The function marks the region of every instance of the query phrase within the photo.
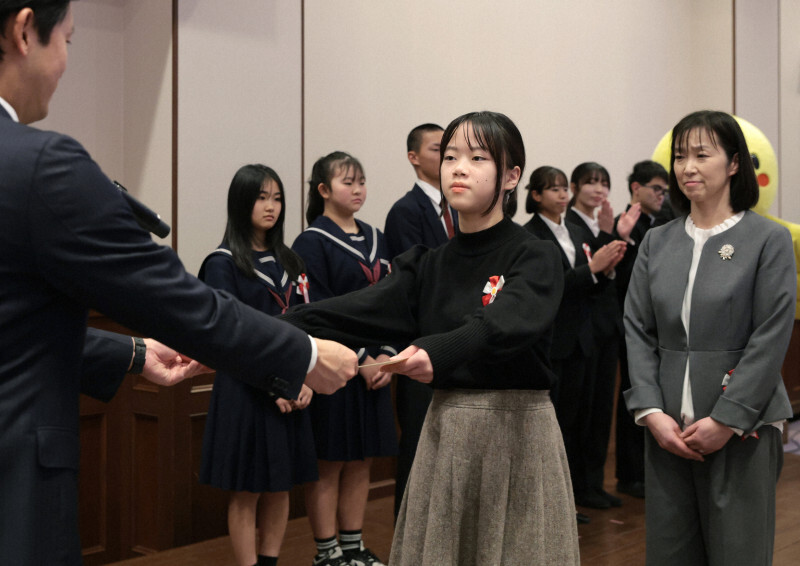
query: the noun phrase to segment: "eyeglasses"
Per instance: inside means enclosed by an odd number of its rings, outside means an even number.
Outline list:
[[[667,193],[668,191],[668,187],[661,186],[657,185],[642,185],[652,190],[656,195],[663,195]]]

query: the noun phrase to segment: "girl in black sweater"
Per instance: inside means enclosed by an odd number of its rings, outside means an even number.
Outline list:
[[[412,344],[394,358],[397,362],[387,369],[433,385],[435,390],[397,521],[390,565],[490,564],[580,564],[575,513],[566,456],[548,391],[555,380],[548,358],[552,326],[564,286],[559,250],[550,242],[538,241],[503,215],[505,205],[520,180],[525,161],[524,148],[519,130],[504,114],[479,111],[458,117],[445,130],[441,146],[441,179],[444,198],[460,215],[459,234],[435,251],[418,246],[395,258],[392,274],[371,288],[293,310],[286,319],[316,335],[330,337],[349,344],[404,342]]]

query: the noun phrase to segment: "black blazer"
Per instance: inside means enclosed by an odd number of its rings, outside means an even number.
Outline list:
[[[606,283],[600,291],[592,296],[592,321],[596,335],[607,335],[615,332],[620,336],[624,334],[622,319],[621,303],[617,295],[617,280],[620,276],[617,266],[615,279],[606,279]],[[593,252],[608,243],[618,238],[617,233],[610,234],[601,230],[596,238],[581,216],[570,208],[566,214],[566,220],[571,222],[578,226],[584,238],[589,242]]]
[[[245,306],[225,293],[214,291],[186,273],[173,250],[156,244],[137,224],[126,202],[84,149],[70,137],[16,123],[0,107],[0,267],[0,503],[0,564],[81,564],[81,555],[77,529],[78,412],[80,391],[103,399],[112,395],[131,357],[131,347],[94,333],[86,339],[87,310],[91,307],[132,329],[155,338],[216,369],[224,369],[253,384],[267,388],[284,384],[290,395],[298,393],[309,364],[311,344],[305,333]],[[103,382],[104,364],[108,362],[114,383]]]
[[[564,292],[554,324],[553,337],[550,353],[551,359],[563,359],[574,355],[576,350],[585,357],[591,357],[593,342],[590,296],[596,292],[597,284],[593,281],[587,258],[583,250],[583,244],[588,243],[577,226],[567,221],[564,221],[576,250],[574,269],[570,265],[569,260],[554,234],[537,213],[523,226],[537,238],[554,242],[560,252],[564,274]]]
[[[412,190],[408,192],[394,204],[387,215],[384,232],[391,259],[406,251],[415,245],[421,244],[430,248],[435,248],[447,242],[448,238],[440,217],[430,199],[416,183]],[[457,212],[452,211],[454,229],[458,226]]]
[[[623,306],[629,285],[633,268],[641,245],[647,232],[655,225],[652,222],[651,217],[642,212],[629,236],[633,243],[628,245],[625,255],[616,268],[617,276],[617,288],[619,304]],[[618,215],[615,219],[615,230],[620,217]],[[626,209],[630,209],[630,204]]]

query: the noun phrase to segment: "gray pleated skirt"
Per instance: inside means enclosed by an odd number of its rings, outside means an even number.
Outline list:
[[[512,390],[502,391],[472,390],[436,390],[425,420],[416,455],[397,520],[390,559],[390,566],[532,566],[539,565],[576,566],[580,564],[575,509],[567,461],[554,410],[547,391]]]

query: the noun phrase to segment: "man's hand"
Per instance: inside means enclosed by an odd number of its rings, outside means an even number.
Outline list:
[[[728,441],[734,433],[731,428],[709,417],[706,417],[697,421],[688,427],[682,432],[681,437],[689,448],[701,454],[707,455],[721,449]]]
[[[410,378],[423,383],[431,383],[433,378],[433,370],[431,361],[426,351],[415,346],[411,345],[390,360],[404,358],[409,358],[404,361],[391,366],[392,372],[408,376]]]
[[[700,461],[704,461],[702,454],[689,447],[681,436],[682,432],[677,422],[671,417],[665,413],[661,412],[657,412],[646,415],[643,420],[657,441],[660,447],[680,457],[692,460]]]
[[[617,232],[621,239],[627,241],[641,214],[641,203],[636,203],[629,208],[628,210],[621,213],[617,225]]]
[[[336,342],[314,338],[317,345],[317,362],[314,368],[306,377],[305,384],[318,393],[331,394],[345,385],[347,381],[358,373],[358,359],[354,351]]]
[[[171,386],[196,375],[211,373],[213,370],[179,353],[165,345],[153,339],[145,338],[146,352],[145,363],[141,375],[155,384],[165,386]]]

